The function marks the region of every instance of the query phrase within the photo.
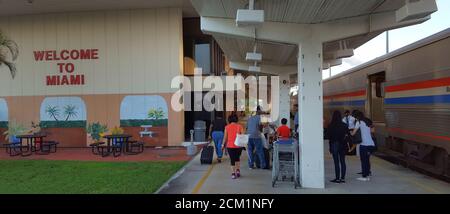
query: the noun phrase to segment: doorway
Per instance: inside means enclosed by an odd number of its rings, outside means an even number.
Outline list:
[[[374,122],[379,123],[384,123],[385,121],[384,108],[384,95],[383,84],[386,80],[385,75],[386,77],[385,71],[374,74],[373,74],[368,77],[369,83],[368,89],[369,113],[370,117]]]

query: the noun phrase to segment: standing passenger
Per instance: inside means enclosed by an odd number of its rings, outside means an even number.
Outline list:
[[[261,110],[259,106],[257,108],[256,115],[250,117],[247,122],[247,134],[249,134],[248,151],[248,157],[249,155],[248,164],[250,169],[253,169],[254,167],[255,156],[257,155],[260,163],[260,167],[263,169],[266,168],[264,153],[262,142],[260,129],[262,128],[261,121]]]
[[[222,149],[226,148],[228,152],[230,159],[231,163],[232,179],[237,179],[235,178],[240,177],[240,158],[242,151],[242,147],[236,146],[235,144],[235,140],[238,134],[243,134],[244,131],[242,126],[241,125],[237,123],[238,119],[236,115],[231,115],[228,120],[229,120],[229,124],[225,127]]]
[[[345,157],[348,148],[345,139],[346,135],[349,133],[347,125],[342,121],[341,114],[339,111],[335,111],[333,114],[332,120],[328,127],[328,132],[330,144],[330,151],[332,154],[335,166],[335,179],[330,181],[336,183],[345,183],[346,168]]]
[[[362,142],[359,147],[362,172],[362,177],[358,178],[358,180],[363,181],[368,181],[370,180],[369,176],[371,175],[370,156],[375,146],[375,144],[372,138],[371,134],[373,130],[372,121],[369,119],[365,117],[363,113],[358,111],[355,116],[357,121],[354,129],[352,133],[354,136],[359,129],[361,132],[361,136]]]
[[[222,146],[222,142],[223,142],[225,126],[227,125],[225,120],[223,119],[222,115],[219,114],[216,118],[211,124],[209,133],[211,133],[210,139],[211,139],[211,137],[214,142],[216,151],[217,159],[218,162],[221,163],[222,155],[223,157]]]
[[[344,114],[345,115],[341,122],[343,122],[347,125],[350,132],[350,134],[353,130],[354,129],[356,120],[354,116],[351,115],[349,110],[346,110]],[[356,150],[355,152],[356,146],[356,145],[350,143],[352,142],[347,142],[348,146],[348,150],[347,154],[350,155],[356,155]],[[355,109],[353,114],[357,111]]]
[[[344,114],[344,118],[342,119],[342,123],[343,122],[347,125],[349,130],[353,130],[355,126],[355,118],[351,115],[349,110],[346,110]]]

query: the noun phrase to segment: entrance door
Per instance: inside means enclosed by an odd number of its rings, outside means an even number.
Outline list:
[[[369,88],[368,86],[369,91],[368,96],[369,94],[369,115],[372,120],[377,123],[384,123],[385,121],[384,108],[384,96],[382,88],[385,81],[385,72],[381,72],[369,76]]]

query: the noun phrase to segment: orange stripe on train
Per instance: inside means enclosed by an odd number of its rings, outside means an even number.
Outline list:
[[[446,86],[450,86],[450,77],[446,78],[443,78],[439,79],[429,80],[417,82],[404,84],[392,86],[387,86],[385,89],[386,92],[391,92],[402,91],[420,89],[430,88]]]
[[[348,97],[365,96],[366,94],[366,90],[362,90],[360,91],[350,92],[339,94],[334,95],[324,96],[324,100],[325,99],[337,98]]]
[[[407,130],[402,129],[398,128],[388,128],[389,131],[402,133],[405,134],[420,136],[443,140],[450,141],[450,137],[442,136],[434,135],[436,134],[426,133],[418,132]]]

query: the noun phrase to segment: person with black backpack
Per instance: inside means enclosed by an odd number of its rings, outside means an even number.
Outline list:
[[[360,156],[362,172],[361,171],[362,177],[358,178],[358,180],[363,181],[370,181],[371,172],[370,157],[375,149],[375,143],[372,137],[373,128],[373,124],[371,120],[365,117],[363,113],[358,111],[355,115],[356,121],[357,121],[354,129],[351,135],[353,136],[360,135],[361,137],[360,139],[361,141],[359,149],[360,149]]]
[[[342,123],[342,117],[340,111],[334,111],[331,122],[328,127],[328,133],[330,149],[330,153],[332,154],[335,166],[335,179],[330,181],[334,183],[345,183],[346,168],[345,157],[348,148],[346,140],[346,136],[349,134],[348,127],[343,121]]]

